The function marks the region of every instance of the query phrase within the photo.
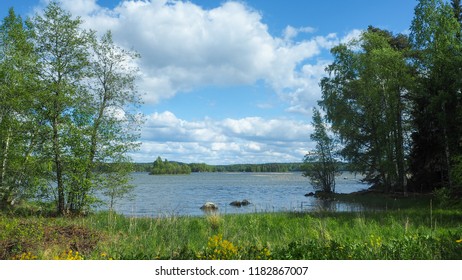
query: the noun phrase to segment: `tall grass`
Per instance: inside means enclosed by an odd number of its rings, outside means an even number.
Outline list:
[[[63,256],[71,250],[80,252],[79,257],[86,259],[214,259],[226,258],[239,259],[462,259],[462,211],[452,210],[430,210],[425,208],[387,211],[370,211],[354,213],[334,213],[330,212],[247,214],[225,215],[213,214],[196,217],[165,216],[156,218],[141,218],[127,217],[111,212],[102,212],[78,218],[11,217],[0,213],[0,258],[28,258],[51,259],[57,256]]]

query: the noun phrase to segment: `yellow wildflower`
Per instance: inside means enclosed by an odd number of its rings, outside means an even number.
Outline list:
[[[75,251],[75,252],[72,250],[67,251],[69,252],[63,252],[61,255],[57,256],[54,257],[54,260],[83,260],[84,258],[83,256],[78,253],[80,252]]]
[[[196,255],[201,259],[224,260],[235,259],[237,256],[238,250],[231,242],[227,240],[223,240],[222,234],[218,234],[209,238],[206,249],[204,253]]]
[[[34,255],[30,252],[27,252],[23,253],[19,255],[13,257],[13,260],[36,260],[37,258],[38,257]]]

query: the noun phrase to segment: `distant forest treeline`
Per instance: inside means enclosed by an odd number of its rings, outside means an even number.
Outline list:
[[[219,165],[211,165],[204,163],[186,163],[164,160],[163,163],[167,163],[167,166],[178,167],[183,167],[179,170],[187,171],[189,168],[190,172],[169,172],[167,168],[162,171],[158,168],[159,164],[154,164],[157,160],[153,163],[133,163],[133,170],[136,172],[147,172],[158,175],[161,174],[187,174],[193,172],[299,172],[303,171],[303,167],[304,163],[300,162],[286,163],[273,163],[251,164],[241,164]],[[340,171],[349,171],[347,163],[340,163]],[[174,169],[178,171],[178,168]]]
[[[303,163],[275,163],[253,164],[243,164],[221,165],[211,165],[203,163],[192,163],[172,162],[168,163],[181,166],[189,167],[190,171],[186,173],[197,172],[292,172],[301,171],[301,167]],[[152,173],[153,169],[153,163],[134,163],[134,172],[148,172]],[[157,172],[156,174],[173,174],[169,172],[161,173]]]

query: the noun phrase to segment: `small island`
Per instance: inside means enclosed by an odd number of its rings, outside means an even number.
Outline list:
[[[174,162],[170,162],[166,159],[164,160],[159,156],[154,162],[152,166],[152,168],[150,172],[150,175],[171,175],[190,174],[192,169],[188,166],[190,165]]]

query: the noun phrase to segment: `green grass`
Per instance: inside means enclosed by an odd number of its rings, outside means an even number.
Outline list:
[[[378,211],[369,211],[354,213],[334,213],[328,212],[247,214],[231,215],[211,215],[199,217],[185,217],[167,216],[159,218],[132,218],[108,212],[95,213],[85,217],[65,218],[52,218],[32,215],[18,216],[4,213],[0,215],[0,259],[121,259],[125,260],[138,259],[462,259],[462,211],[437,209],[428,205],[423,207]]]

